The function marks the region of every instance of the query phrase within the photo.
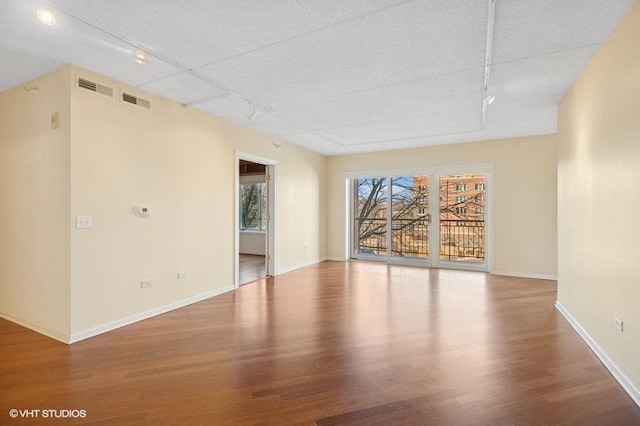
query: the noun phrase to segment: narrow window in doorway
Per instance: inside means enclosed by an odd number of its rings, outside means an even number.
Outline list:
[[[240,219],[239,221],[241,230],[257,230],[261,231],[266,230],[266,198],[265,183],[248,183],[244,184],[240,184]]]

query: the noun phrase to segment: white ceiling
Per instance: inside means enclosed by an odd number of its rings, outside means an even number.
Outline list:
[[[135,0],[3,0],[0,4],[0,92],[59,67],[71,63],[327,155],[332,155],[550,133],[556,132],[558,102],[632,5],[633,0],[495,0],[494,27],[489,26],[490,0]],[[57,25],[49,28],[36,21],[35,10],[46,5],[56,12]],[[136,64],[132,58],[139,47],[151,55],[145,67]],[[482,114],[485,94],[496,97]],[[485,91],[485,60],[489,61],[487,86]],[[253,107],[258,111],[254,119],[248,118]]]

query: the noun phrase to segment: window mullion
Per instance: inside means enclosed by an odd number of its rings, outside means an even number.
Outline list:
[[[392,185],[393,180],[390,176],[386,178],[387,182],[387,230],[386,234],[387,256],[387,260],[390,260],[392,256],[392,236],[393,238],[392,229],[393,224],[392,221],[392,211],[393,189],[392,191],[393,183]]]

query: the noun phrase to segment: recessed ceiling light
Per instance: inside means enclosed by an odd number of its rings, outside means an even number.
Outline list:
[[[146,63],[147,57],[145,52],[141,50],[137,50],[134,58],[135,62],[139,64],[139,65],[143,65]]]
[[[36,14],[36,15],[40,22],[41,22],[46,25],[51,26],[55,25],[56,23],[56,18],[54,13],[50,10],[40,8],[42,9],[37,9]]]

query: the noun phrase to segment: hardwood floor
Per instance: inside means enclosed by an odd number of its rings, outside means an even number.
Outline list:
[[[257,281],[232,292],[69,346],[0,319],[0,424],[32,424],[34,419],[9,419],[9,409],[49,409],[86,410],[86,418],[75,419],[77,423],[105,424],[302,425],[640,425],[640,411],[555,308],[556,282],[495,276],[470,272],[426,269],[357,262],[326,262],[284,275]],[[55,420],[40,419],[42,424],[56,424]]]
[[[240,254],[239,257],[239,283],[244,284],[266,277],[266,271],[265,256],[256,255]]]

